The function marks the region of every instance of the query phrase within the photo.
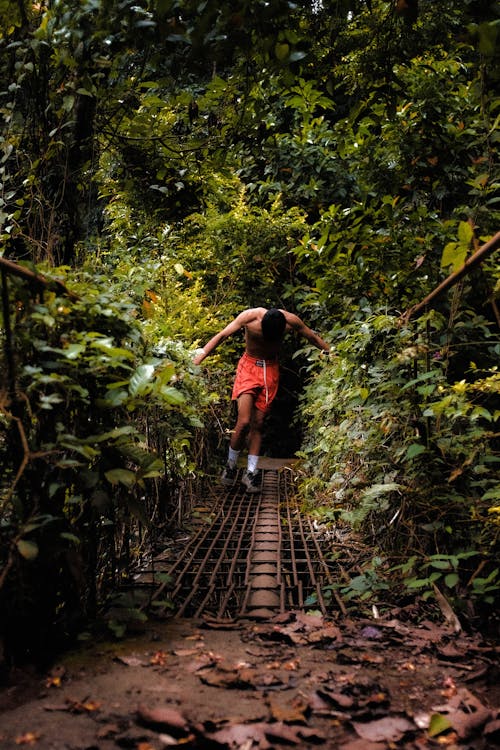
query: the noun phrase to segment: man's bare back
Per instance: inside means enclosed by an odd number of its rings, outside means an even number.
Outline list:
[[[278,354],[281,344],[283,336],[278,341],[267,341],[264,337],[262,331],[262,320],[267,310],[264,308],[256,308],[248,312],[253,315],[244,326],[245,332],[245,343],[246,351],[249,356],[261,359],[274,359]]]

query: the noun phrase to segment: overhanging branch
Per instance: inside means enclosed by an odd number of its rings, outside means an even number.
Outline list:
[[[500,231],[475,252],[464,264],[459,270],[453,273],[445,279],[419,303],[408,309],[401,317],[406,321],[425,310],[435,299],[445,291],[453,286],[486,258],[494,252],[500,247]]]
[[[55,288],[61,294],[65,295],[74,301],[78,299],[77,295],[69,291],[65,285],[59,280],[49,278],[45,276],[20,265],[17,263],[0,256],[0,268],[7,273],[20,277],[32,285],[44,288]]]

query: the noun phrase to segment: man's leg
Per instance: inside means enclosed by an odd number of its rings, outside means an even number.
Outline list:
[[[244,447],[247,435],[251,429],[253,419],[254,405],[254,396],[250,393],[245,393],[240,395],[237,401],[238,407],[238,414],[236,423],[230,441],[230,445],[233,450],[239,451]]]
[[[259,456],[262,442],[262,433],[265,414],[260,410],[254,407],[251,417],[248,441],[248,454],[254,456]]]
[[[248,438],[248,454],[247,471],[243,474],[242,482],[249,493],[255,493],[260,492],[262,483],[261,472],[257,469],[262,440],[262,431],[265,413],[254,406],[252,413]]]
[[[233,485],[237,475],[237,461],[241,450],[244,446],[251,425],[254,400],[254,395],[247,393],[239,396],[237,401],[238,407],[238,414],[236,424],[232,432],[226,467],[223,472],[221,479],[222,483],[227,486]]]

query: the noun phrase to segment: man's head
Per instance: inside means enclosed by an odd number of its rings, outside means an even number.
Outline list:
[[[280,341],[283,336],[286,326],[286,320],[284,314],[279,309],[271,308],[265,314],[262,319],[262,324],[261,322],[263,338],[268,341],[275,342]]]

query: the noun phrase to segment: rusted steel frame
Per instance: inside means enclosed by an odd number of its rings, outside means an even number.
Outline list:
[[[237,616],[240,617],[244,616],[244,615],[247,610],[248,601],[250,597],[251,591],[250,585],[246,584],[243,589],[243,598],[239,606]]]
[[[466,275],[486,258],[500,247],[500,232],[497,232],[493,237],[468,258],[460,269],[447,277],[419,303],[408,309],[402,316],[403,320],[408,320],[416,314],[421,312],[437,297],[446,290],[456,284],[462,277]]]
[[[190,566],[197,551],[201,546],[205,537],[212,526],[202,526],[184,548],[184,550],[170,568],[169,567],[165,573],[171,577],[185,559],[186,557],[190,555],[189,559],[180,573],[179,580],[181,580],[185,572]],[[155,600],[164,590],[169,585],[170,581],[165,581],[158,587],[151,599]],[[222,505],[219,505],[218,517],[222,513],[223,509]],[[195,545],[194,552],[193,549],[193,545]]]
[[[199,616],[205,605],[210,599],[216,589],[216,578],[223,563],[229,559],[226,556],[229,544],[233,541],[233,535],[243,515],[244,519],[244,523],[240,526],[237,546],[226,577],[226,585],[224,591],[228,585],[230,588],[226,596],[228,600],[234,587],[232,583],[232,578],[236,565],[241,544],[242,536],[246,533],[250,504],[246,498],[240,498],[240,502],[238,506],[237,515],[234,519],[221,551],[220,555],[212,571],[208,586],[208,590],[199,607],[198,608],[195,616]],[[227,603],[226,597],[218,609],[218,615],[225,607]],[[242,514],[242,506],[245,502],[246,512]],[[194,595],[194,587],[188,600]],[[209,552],[213,552],[214,548],[213,546]]]
[[[284,613],[286,608],[285,603],[285,587],[282,575],[282,561],[281,557],[282,551],[282,530],[280,514],[282,487],[282,474],[278,473],[276,496],[277,503],[276,504],[277,511],[278,531],[277,560],[277,580],[280,590],[280,612]],[[284,481],[286,487],[286,478]]]
[[[317,540],[316,535],[311,521],[308,517],[308,522],[312,539],[315,546],[318,557],[322,564],[325,570],[327,579],[330,584],[334,584],[334,580],[327,563],[324,557],[320,546]],[[341,598],[335,588],[332,587],[333,595],[343,615],[347,617],[347,610]]]
[[[268,471],[265,476],[265,490],[269,495],[269,499],[273,499],[273,510],[274,520],[276,521],[278,537],[276,547],[276,558],[275,562],[276,568],[276,580],[279,588],[280,608],[281,613],[286,612],[286,587],[283,575],[282,548],[283,538],[280,509],[281,505],[281,477],[279,471]]]
[[[252,507],[252,503],[247,500],[246,505],[246,512],[244,520],[244,525],[241,530],[238,539],[234,556],[227,574],[226,581],[226,586],[231,584],[241,548],[244,535],[248,528],[249,518]],[[250,544],[252,544],[252,540],[254,540],[255,532],[254,533],[255,525],[253,523],[250,539]],[[246,564],[248,568],[248,556]],[[258,513],[259,504],[256,511]],[[246,583],[246,576],[245,581]]]
[[[310,554],[309,553],[309,547],[308,542],[305,536],[301,513],[300,512],[297,503],[294,497],[294,504],[297,511],[297,524],[302,542],[306,562],[312,584],[316,591],[319,605],[323,614],[326,614],[326,608],[322,593],[321,588],[316,577]],[[301,597],[303,597],[302,588],[302,584],[300,588],[301,593]]]
[[[277,561],[277,581],[280,586],[282,586],[282,577],[281,573],[282,569],[281,557],[282,541],[282,529],[280,515],[279,511],[281,503],[281,484],[278,480],[277,487],[277,498],[276,513],[278,525],[278,538]]]
[[[203,525],[195,535],[191,541],[187,544],[179,557],[171,567],[165,572],[171,577],[181,564],[188,558],[180,572],[177,578],[177,585],[174,590],[176,595],[182,586],[182,581],[185,574],[194,562],[196,554],[220,517],[227,510],[221,502],[215,518],[209,526]],[[164,590],[169,585],[170,581],[166,581],[159,586],[151,600],[155,600]],[[172,591],[171,596],[175,596]]]
[[[206,571],[206,565],[218,541],[228,525],[233,514],[231,513],[225,517],[223,522],[218,529],[212,541],[208,543],[205,553],[199,564],[198,570],[191,583],[191,590],[176,615],[181,616],[197,591],[200,579]],[[226,537],[222,549],[224,554],[231,539],[230,532]],[[223,557],[222,553],[214,570],[217,571]],[[230,526],[232,531],[237,520],[237,515]],[[234,498],[230,505],[232,510],[234,507],[235,503]],[[180,585],[175,589],[176,593],[181,589]],[[213,570],[210,581],[213,581],[214,575]],[[213,525],[209,528],[213,529]],[[172,598],[175,598],[173,593]],[[209,595],[211,593],[209,588]]]
[[[292,572],[293,580],[294,585],[298,587],[298,579],[296,562],[295,547],[293,533],[293,525],[291,515],[290,505],[287,491],[285,491],[285,497],[286,513],[288,529],[288,534],[290,541],[290,559],[292,568]]]
[[[239,616],[244,616],[247,610],[248,601],[253,590],[250,584],[251,575],[255,569],[254,565],[258,565],[253,558],[254,548],[256,541],[256,533],[262,533],[262,529],[271,518],[274,521],[278,530],[278,539],[276,543],[276,548],[273,552],[273,563],[275,567],[277,583],[280,585],[280,610],[283,611],[283,600],[280,564],[280,555],[279,551],[280,539],[280,524],[279,511],[277,473],[269,470],[264,472],[263,477],[261,496],[253,527],[252,533],[251,548],[248,553],[247,558],[247,563],[245,575],[245,593],[243,601],[240,607]]]
[[[245,596],[245,603],[248,599],[250,587],[249,586],[251,569],[253,565],[252,556],[254,551],[255,545],[256,528],[260,515],[262,503],[262,496],[259,494],[258,502],[253,523],[252,526],[249,547],[246,557],[246,563],[244,581],[244,586],[247,588],[247,592]]]
[[[217,613],[218,618],[224,618],[224,613],[228,605],[230,598],[234,595],[238,588],[233,581],[229,586],[224,589],[226,593],[225,594],[223,599],[218,608]]]
[[[262,491],[259,498],[259,499],[254,521],[253,523],[249,550],[246,557],[246,565],[244,579],[244,596],[239,608],[238,616],[241,617],[246,613],[249,599],[252,592],[252,588],[250,584],[250,578],[253,567],[256,563],[253,559],[253,554],[255,550],[255,538],[257,531],[257,525],[262,518],[262,513],[269,511],[262,508],[264,500]]]

